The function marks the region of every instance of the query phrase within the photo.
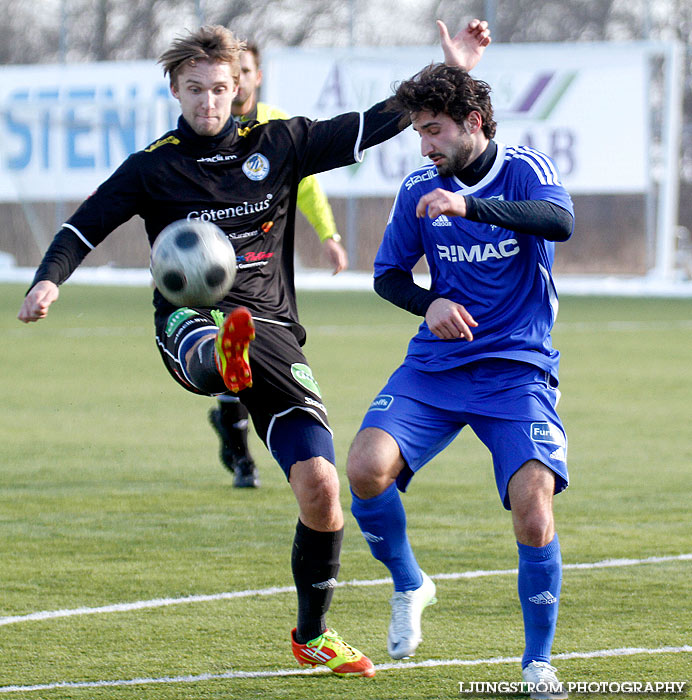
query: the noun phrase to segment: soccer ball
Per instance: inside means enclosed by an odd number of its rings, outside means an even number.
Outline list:
[[[179,220],[166,227],[155,240],[151,250],[150,267],[155,285],[167,300],[178,306],[211,306],[220,301],[232,287],[236,274],[236,255],[232,244],[221,230],[211,222]]]

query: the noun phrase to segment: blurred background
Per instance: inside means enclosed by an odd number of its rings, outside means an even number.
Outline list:
[[[141,148],[174,125],[178,112],[155,60],[177,33],[204,23],[222,24],[262,47],[265,76],[261,97],[294,114],[317,117],[365,107],[387,95],[370,93],[408,76],[427,62],[440,59],[435,19],[441,18],[455,31],[473,16],[488,19],[494,42],[475,73],[493,86],[500,141],[531,144],[555,158],[575,203],[577,222],[574,238],[557,249],[556,274],[649,278],[684,284],[692,278],[692,4],[690,0],[399,0],[395,5],[381,0],[346,0],[338,4],[321,0],[79,0],[0,0],[0,213],[0,266],[35,267],[60,224],[131,151]],[[416,140],[409,134],[402,145],[367,156],[370,170],[321,176],[354,270],[368,273],[402,175],[420,162]],[[84,264],[115,269],[148,267],[148,248],[140,220],[127,223],[88,257]],[[299,213],[297,240],[298,268],[306,271],[327,267],[315,235]],[[337,100],[322,99],[338,77],[345,87]],[[527,95],[537,99],[528,109]]]

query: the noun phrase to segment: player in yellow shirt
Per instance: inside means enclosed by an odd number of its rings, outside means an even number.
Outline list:
[[[234,394],[222,394],[218,399],[218,406],[210,411],[209,418],[221,441],[220,456],[223,465],[234,474],[234,487],[259,487],[257,469],[247,445],[248,425],[248,411]],[[331,263],[335,274],[345,269],[348,263],[347,254],[341,243],[330,204],[316,177],[312,175],[302,180],[298,189],[297,206],[315,230]],[[277,107],[258,101],[257,94],[262,81],[261,58],[257,45],[249,42],[246,49],[241,55],[241,72],[238,92],[232,104],[232,113],[237,122],[259,121],[263,123],[275,119],[285,119],[290,116]]]

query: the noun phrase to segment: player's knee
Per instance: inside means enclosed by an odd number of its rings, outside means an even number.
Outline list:
[[[374,476],[372,468],[373,466],[372,453],[363,446],[360,438],[361,432],[356,437],[349,451],[347,462],[347,477],[351,488],[357,493],[368,486]]]
[[[323,525],[328,521],[340,516],[341,510],[339,498],[340,488],[338,476],[335,467],[321,456],[294,463],[291,469],[289,481],[301,508],[301,513],[307,516],[309,525],[313,523]]]
[[[528,546],[539,547],[543,547],[551,542],[555,533],[552,509],[548,508],[535,508],[533,509],[527,509],[522,512],[513,513],[515,534],[517,541]]]
[[[384,433],[375,429],[365,429],[357,434],[349,452],[347,466],[347,475],[351,489],[359,498],[371,498],[377,496],[389,486],[400,470],[398,446],[395,451],[387,444],[387,440],[383,439]],[[390,437],[386,436],[389,440],[393,441]]]

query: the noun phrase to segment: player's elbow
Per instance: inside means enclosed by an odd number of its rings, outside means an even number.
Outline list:
[[[545,237],[556,242],[563,242],[568,240],[572,235],[574,228],[574,216],[567,210],[556,205],[554,206],[555,214],[554,224],[551,228],[550,235]]]

